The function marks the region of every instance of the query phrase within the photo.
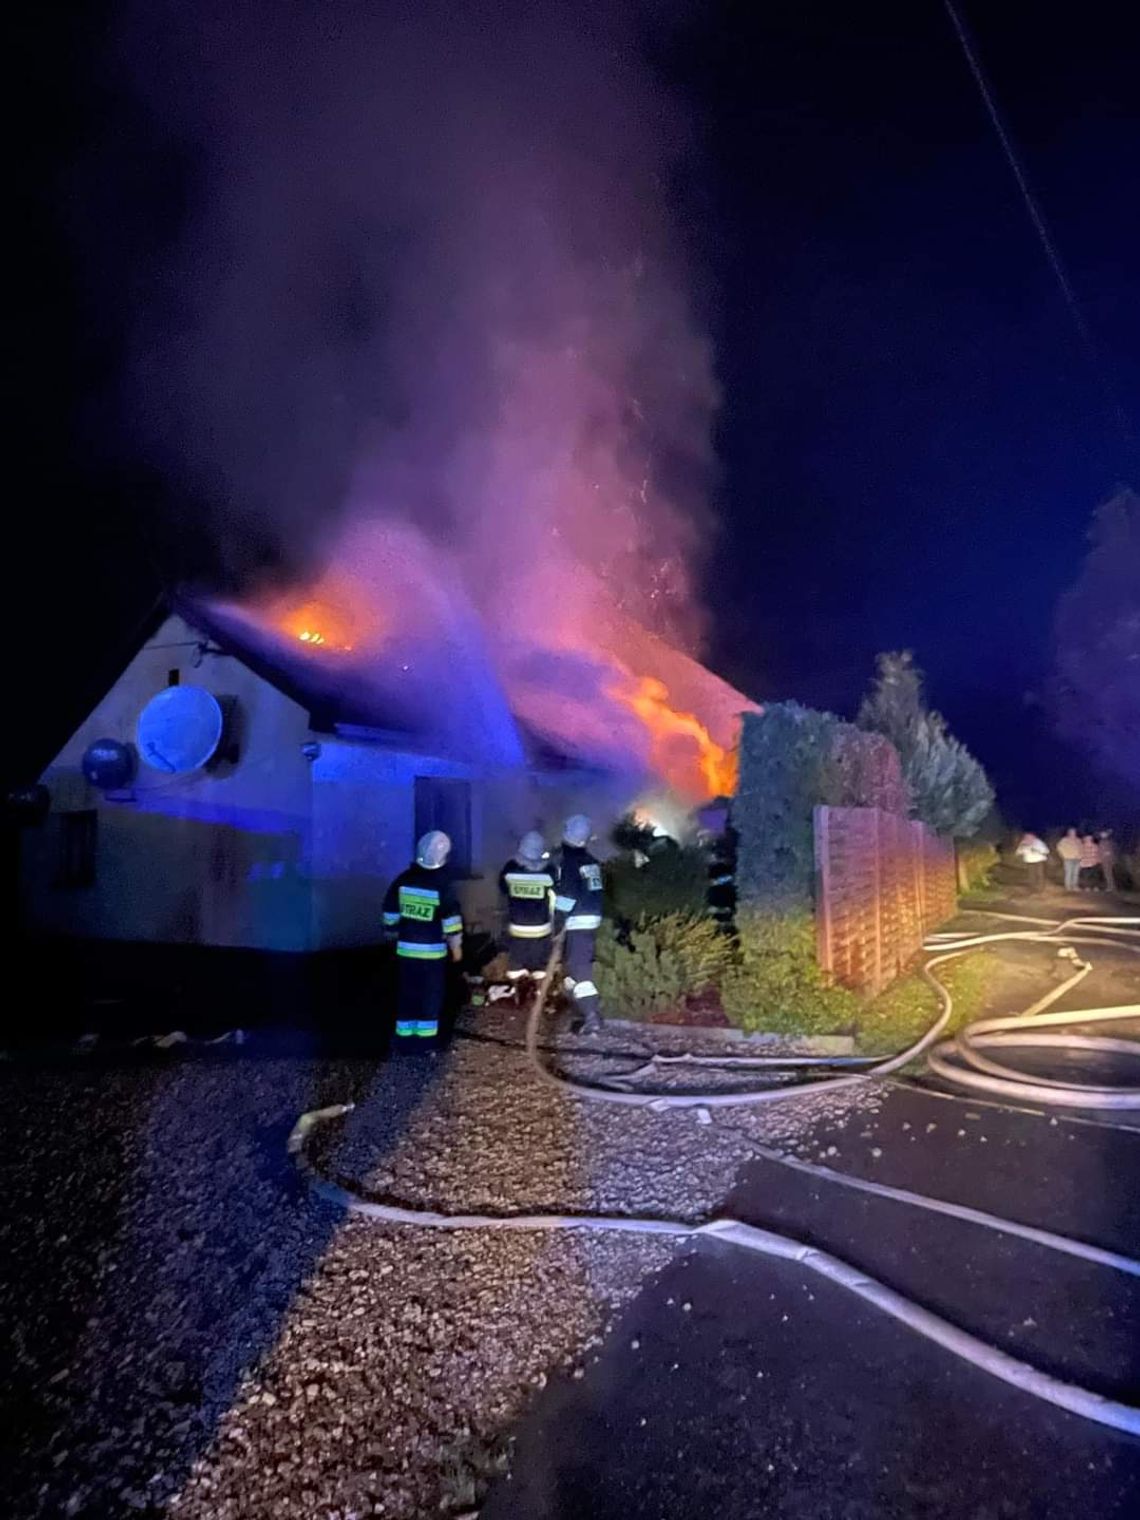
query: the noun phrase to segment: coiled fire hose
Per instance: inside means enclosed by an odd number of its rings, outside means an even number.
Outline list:
[[[926,947],[936,952],[921,970],[940,998],[941,1012],[929,1030],[908,1049],[885,1061],[871,1061],[866,1071],[803,1084],[738,1093],[636,1093],[577,1081],[549,1070],[537,1050],[538,1029],[560,952],[557,943],[528,1013],[524,1046],[530,1066],[541,1081],[576,1099],[651,1108],[716,1107],[779,1101],[823,1089],[833,1090],[890,1075],[933,1046],[941,1068],[929,1064],[949,1081],[968,1086],[981,1079],[1016,1086],[1018,1097],[1047,1092],[1039,1100],[1093,1107],[1140,1107],[1140,1091],[1023,1079],[1012,1069],[978,1056],[976,1047],[1063,1041],[1066,1049],[1138,1053],[1135,1043],[1052,1033],[1057,1026],[1140,1016],[1140,1005],[1045,1015],[1043,1010],[1086,976],[1092,965],[1080,961],[1073,975],[1027,1013],[1011,1019],[984,1020],[935,1047],[954,1012],[951,994],[934,974],[936,967],[977,946],[1009,939],[1111,944],[1140,953],[1140,945],[1122,942],[1122,935],[1140,937],[1140,918],[1033,920],[1035,929],[988,935],[938,934]],[[302,1114],[289,1136],[288,1150],[316,1193],[341,1209],[387,1223],[446,1229],[607,1231],[689,1238],[709,1237],[766,1256],[793,1261],[841,1287],[965,1361],[1041,1400],[1111,1428],[1140,1436],[1140,1409],[1051,1376],[929,1311],[840,1258],[783,1235],[727,1217],[694,1225],[681,1220],[580,1214],[452,1214],[368,1200],[321,1176],[306,1156],[306,1141],[316,1126],[343,1117],[353,1105],[338,1105]],[[1067,1237],[925,1195],[870,1182],[754,1144],[757,1155],[832,1182],[966,1220],[1134,1276],[1140,1276],[1140,1261]],[[780,1067],[781,1057],[711,1058],[709,1063]],[[1049,1034],[1033,1029],[1031,1042],[1015,1038],[1034,1020],[1049,1021]],[[1124,1102],[1104,1103],[1105,1094],[1116,1094]],[[1075,924],[1083,934],[1068,933]]]

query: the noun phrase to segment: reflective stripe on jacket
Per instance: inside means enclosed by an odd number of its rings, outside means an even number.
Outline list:
[[[554,906],[560,923],[564,922],[567,930],[596,929],[601,926],[604,902],[604,888],[600,863],[584,848],[564,844],[558,854],[554,866],[556,898]]]
[[[452,882],[441,869],[432,870],[415,862],[390,885],[383,904],[383,921],[387,931],[396,933],[398,957],[428,960],[441,959],[447,954],[447,940],[460,936],[463,928],[462,917]]]
[[[544,864],[537,867],[529,867],[512,858],[500,875],[500,889],[506,898],[508,918],[508,932],[511,938],[539,939],[547,937],[553,932],[554,877],[550,868]]]
[[[397,955],[405,958],[425,960],[443,959],[447,953],[447,945],[443,942],[432,944],[426,944],[397,941]]]

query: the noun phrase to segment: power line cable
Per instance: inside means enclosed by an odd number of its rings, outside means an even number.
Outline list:
[[[983,70],[973,41],[954,0],[943,0],[943,5],[960,45],[1031,222],[1078,334],[1094,376],[1130,454],[1136,449],[1136,438],[1131,421],[1116,393],[1098,346],[1039,204],[1033,192],[1009,132],[999,111],[995,96]]]

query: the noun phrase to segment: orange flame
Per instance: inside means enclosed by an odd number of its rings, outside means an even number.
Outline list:
[[[309,600],[298,606],[276,607],[276,620],[280,631],[311,648],[322,648],[349,654],[353,649],[353,618],[327,603]]]
[[[651,763],[655,771],[678,792],[696,802],[735,793],[738,771],[738,754],[717,743],[704,725],[691,713],[679,712],[670,706],[668,689],[662,681],[652,677],[632,678],[632,685],[617,685],[610,693],[629,708],[645,725],[651,740]]]
[[[600,638],[570,622],[568,626],[545,629],[552,651],[587,653],[612,672],[605,695],[637,718],[646,733],[648,768],[656,779],[689,805],[735,794],[739,760],[734,749],[723,746],[694,712],[672,706],[670,686],[656,675],[635,675],[636,670],[654,669],[658,659],[665,661],[665,675],[674,652],[621,617],[613,617]],[[353,570],[334,565],[304,591],[263,598],[249,613],[307,654],[322,660],[350,655],[380,655],[391,626],[376,586]],[[587,731],[579,736],[586,750],[601,730],[612,738],[616,713],[597,702],[580,716]],[[724,696],[710,702],[706,717],[721,711],[723,733],[728,734],[725,699],[736,696],[725,686]],[[507,698],[528,700],[533,696],[525,678],[518,693],[507,678]],[[572,713],[560,707],[563,726],[575,727],[580,711],[570,703]],[[740,697],[740,707],[752,705]],[[557,739],[560,724],[552,724]],[[573,734],[561,735],[573,742]]]

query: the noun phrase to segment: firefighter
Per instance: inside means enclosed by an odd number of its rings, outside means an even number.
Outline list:
[[[734,929],[736,905],[736,831],[727,823],[723,832],[708,842],[708,877],[707,900],[709,915],[727,933]]]
[[[415,862],[391,883],[383,903],[383,919],[386,936],[396,940],[397,974],[396,1033],[398,1037],[429,1039],[437,1037],[446,991],[446,967],[448,952],[457,963],[462,955],[463,922],[453,886],[444,870],[452,845],[447,834],[432,830],[419,839]]]
[[[548,963],[554,923],[554,880],[545,841],[538,831],[530,831],[521,838],[516,855],[504,868],[500,876],[500,889],[506,898],[508,921],[509,982],[515,994],[521,998],[529,978],[543,973]]]
[[[575,815],[566,821],[563,832],[563,842],[555,863],[555,924],[558,931],[565,930],[564,955],[566,989],[571,992],[580,1016],[580,1029],[587,1033],[598,1032],[603,1023],[597,989],[593,980],[596,937],[602,921],[603,887],[601,865],[586,847],[591,837],[591,821],[583,815]]]

